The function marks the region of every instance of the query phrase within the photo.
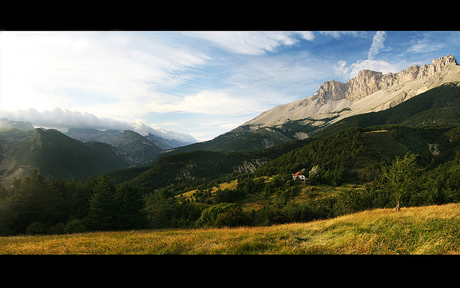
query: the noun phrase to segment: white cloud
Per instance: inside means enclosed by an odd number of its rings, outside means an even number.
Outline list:
[[[382,49],[385,47],[383,43],[384,43],[386,35],[386,32],[384,31],[377,31],[375,35],[373,37],[373,41],[371,45],[370,49],[368,53],[368,60],[373,60],[375,56],[379,53],[380,49]]]
[[[194,137],[189,134],[183,132],[170,130],[166,129],[157,128],[153,128],[142,121],[141,120],[137,120],[131,123],[132,127],[132,130],[144,136],[149,134],[150,133],[157,136],[167,139],[171,140],[173,139],[184,142],[197,142],[197,141]]]
[[[14,111],[2,110],[0,114],[1,118],[5,117],[10,120],[21,121],[29,121],[36,127],[41,127],[52,128],[65,131],[69,128],[91,128],[103,130],[106,129],[123,131],[126,130],[132,130],[143,135],[150,133],[168,139],[174,139],[186,142],[196,142],[196,139],[187,133],[163,129],[154,128],[140,120],[128,121],[121,121],[106,117],[100,117],[89,113],[57,108],[50,110],[39,111],[34,108],[29,108],[24,110],[18,110]]]
[[[203,54],[184,47],[179,47],[161,40],[162,35],[152,33],[147,37],[140,37],[136,32],[113,33],[105,32],[0,32],[1,53],[0,58],[1,104],[3,109],[25,109],[29,107],[40,109],[49,109],[49,107],[70,107],[81,104],[81,98],[89,98],[87,105],[112,99],[132,100],[148,96],[152,89],[159,86],[173,87],[193,78],[185,72],[189,69],[205,63],[209,58]]]
[[[286,55],[272,55],[268,57],[253,59],[247,61],[241,65],[233,68],[231,76],[227,80],[231,88],[227,89],[235,96],[257,99],[266,110],[272,108],[276,105],[284,104],[308,96],[309,89],[317,89],[318,81],[324,80],[324,76],[330,73],[329,69],[324,64],[324,59],[317,59],[305,50],[296,54]]]
[[[370,48],[368,52],[368,60],[359,60],[347,67],[347,61],[338,61],[333,67],[334,73],[335,75],[347,77],[349,79],[356,77],[361,70],[368,69],[374,71],[381,72],[385,74],[390,72],[395,73],[402,69],[402,63],[396,64],[392,64],[382,60],[374,60],[374,57],[385,47],[383,43],[384,43],[386,35],[386,31],[378,31],[374,34],[372,43]]]
[[[444,43],[437,43],[433,41],[430,41],[426,38],[422,39],[419,39],[410,41],[412,42],[411,46],[407,49],[407,52],[418,53],[423,53],[435,51],[444,47]]]
[[[349,67],[346,67],[346,61],[338,61],[336,65],[333,66],[334,74],[337,75],[344,76],[348,77],[349,75],[348,76]]]
[[[224,49],[234,53],[243,54],[258,55],[266,53],[268,51],[272,51],[279,46],[284,45],[292,45],[300,42],[294,35],[300,35],[302,39],[311,41],[315,38],[313,33],[308,31],[302,32],[297,32],[271,31],[267,32],[251,31],[238,31],[234,32],[226,31],[209,31],[205,32],[189,32],[188,35],[207,40]]]
[[[347,67],[345,61],[340,61],[333,67],[335,75],[345,76],[349,79],[356,77],[361,70],[368,69],[374,71],[381,72],[384,74],[391,72],[391,73],[395,73],[399,71],[405,67],[401,67],[402,64],[398,65],[392,64],[385,61],[379,60],[360,60]]]
[[[349,72],[350,77],[356,77],[360,70],[367,69],[374,71],[381,72],[384,74],[386,74],[390,72],[395,73],[399,71],[401,69],[397,68],[394,64],[391,64],[385,61],[379,60],[361,60],[354,63],[350,66],[350,74]]]
[[[302,38],[302,39],[310,41],[313,41],[315,38],[315,34],[314,36],[313,32],[309,31],[296,31],[293,33],[299,34]]]
[[[158,108],[153,111],[162,113],[167,112],[176,112],[199,113],[213,115],[235,115],[251,113],[258,109],[259,101],[254,101],[250,99],[234,97],[222,91],[215,91],[205,90],[196,94],[188,95],[181,100],[171,104],[166,104],[156,107]]]
[[[354,37],[360,37],[365,35],[366,33],[367,32],[357,31],[319,31],[320,34],[328,36],[332,36],[333,38],[338,39],[345,35],[350,35]]]

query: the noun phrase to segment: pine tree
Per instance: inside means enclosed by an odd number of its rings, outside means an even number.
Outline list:
[[[87,221],[89,227],[94,230],[112,230],[116,228],[117,219],[116,214],[117,208],[116,194],[116,190],[115,186],[111,183],[107,175],[103,173],[103,175],[97,178],[96,184],[94,188],[94,195],[91,197],[89,211]]]
[[[118,209],[117,214],[117,227],[120,229],[136,229],[143,228],[146,223],[146,216],[143,210],[144,206],[144,200],[137,186],[132,186],[125,182],[117,189],[116,198],[117,205]]]

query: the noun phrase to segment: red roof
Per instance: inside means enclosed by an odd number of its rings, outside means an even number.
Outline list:
[[[298,172],[293,175],[295,176],[304,175],[302,173]]]

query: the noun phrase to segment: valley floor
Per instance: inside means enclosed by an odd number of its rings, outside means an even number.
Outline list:
[[[376,209],[343,216],[332,219],[303,223],[286,224],[267,227],[248,227],[213,229],[176,229],[109,232],[93,232],[69,235],[43,236],[22,236],[0,237],[0,254],[460,254],[460,203],[446,205],[404,208],[399,213],[392,209]]]

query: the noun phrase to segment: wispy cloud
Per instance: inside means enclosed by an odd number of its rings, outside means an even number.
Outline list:
[[[205,90],[198,93],[185,96],[182,100],[176,102],[171,104],[164,104],[153,109],[152,111],[163,113],[174,112],[197,113],[212,115],[237,115],[251,113],[255,110],[259,110],[258,106],[260,102],[249,99],[239,97],[235,97],[222,91],[217,91]]]
[[[422,39],[413,40],[411,41],[411,45],[407,50],[407,52],[416,53],[423,53],[435,51],[440,49],[444,47],[443,43],[434,42],[430,41],[427,37]]]
[[[386,31],[377,31],[373,36],[371,45],[368,51],[368,60],[359,60],[353,63],[347,67],[347,62],[343,60],[339,61],[333,66],[334,74],[350,78],[356,77],[359,72],[364,69],[367,69],[380,72],[384,74],[391,72],[394,73],[405,67],[402,67],[402,63],[396,64],[389,63],[383,60],[375,60],[375,58],[385,46],[384,43],[386,36]]]
[[[342,37],[343,36],[349,36],[358,37],[365,36],[366,34],[366,32],[360,31],[319,31],[320,34],[328,36],[332,36],[333,38],[338,39]]]
[[[373,41],[369,50],[368,55],[368,60],[373,60],[376,55],[378,54],[381,49],[385,47],[384,44],[386,33],[385,31],[377,31],[375,35],[373,37]]]
[[[315,37],[313,33],[308,31],[304,32],[285,32],[281,31],[277,32],[255,32],[251,31],[221,32],[207,31],[209,32],[189,32],[187,35],[207,40],[220,47],[231,52],[240,54],[259,55],[271,51],[282,45],[292,45],[298,43],[299,41],[296,36],[300,36],[301,39],[312,41]]]

